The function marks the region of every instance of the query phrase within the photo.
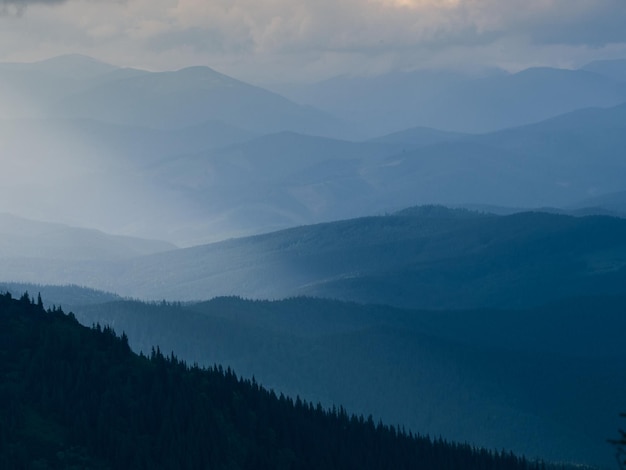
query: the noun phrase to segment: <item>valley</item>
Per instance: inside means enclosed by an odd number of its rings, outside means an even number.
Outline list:
[[[195,468],[192,460],[215,463],[219,468],[363,468],[365,451],[350,459],[344,447],[314,447],[309,433],[290,440],[291,427],[326,426],[328,434],[387,449],[401,468],[440,451],[445,460],[480,469],[479,456],[499,468],[615,468],[614,450],[607,441],[619,429],[625,389],[623,333],[626,328],[626,68],[623,60],[596,61],[575,68],[529,67],[514,72],[492,67],[473,70],[421,69],[263,86],[240,80],[204,65],[161,71],[115,66],[80,54],[26,63],[0,62],[0,308],[0,318],[21,349],[0,345],[3,380],[0,395],[21,404],[16,387],[31,380],[11,364],[50,371],[51,400],[36,386],[18,410],[0,409],[12,427],[0,428],[0,457],[34,468],[57,468],[83,461],[100,470],[136,460],[137,468],[151,468],[160,449],[137,416],[147,419],[134,387],[141,382],[155,404],[169,392],[173,411],[160,422],[184,432],[181,417],[210,434],[181,397],[191,397],[219,431],[210,437],[227,451],[204,455],[200,445],[185,457],[179,439],[164,430],[159,435],[175,456],[164,468]],[[106,392],[120,410],[134,407],[128,416],[103,409],[94,435],[74,432],[94,417],[75,399],[83,421],[74,422],[63,395],[79,389],[93,398],[98,394],[79,379],[88,367],[53,348],[62,343],[66,351],[88,351],[117,385]],[[134,429],[128,448],[102,426],[105,411]],[[24,332],[28,323],[46,341],[40,345]],[[386,469],[382,454],[372,454],[369,464]],[[217,408],[204,407],[209,393],[220,402]],[[270,407],[284,415],[283,425],[271,416]],[[46,353],[61,355],[43,366]],[[123,366],[131,378],[122,380],[117,374]]]

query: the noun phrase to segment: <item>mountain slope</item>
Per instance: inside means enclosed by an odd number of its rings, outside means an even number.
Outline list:
[[[560,207],[572,204],[591,195],[623,190],[626,179],[626,163],[621,156],[626,148],[626,105],[603,109],[596,108],[581,110],[535,124],[482,135],[463,138],[417,149],[410,149],[362,169],[360,177],[372,186],[386,188],[376,201],[389,204],[411,205],[411,200],[426,203],[461,204],[474,203],[520,207]]]
[[[161,241],[109,235],[98,231],[72,227],[60,224],[35,221],[7,214],[0,213],[0,259],[9,258],[38,258],[62,260],[97,260],[102,261],[123,258],[128,258],[175,249],[174,245]]]
[[[615,60],[601,60],[592,62],[582,67],[582,69],[606,76],[615,80],[626,83],[626,59],[617,59]]]
[[[310,295],[419,308],[521,307],[539,304],[584,292],[588,295],[621,293],[626,274],[626,220],[607,217],[575,217],[542,213],[522,213],[506,216],[468,214],[434,208],[426,208],[415,213],[357,219],[296,228],[263,235],[162,253],[120,262],[81,264],[60,261],[39,262],[35,272],[29,260],[10,259],[4,262],[5,280],[79,284],[140,298],[182,300],[202,299],[219,295],[239,295],[255,298],[282,298],[295,295]]]
[[[167,358],[157,349],[149,358],[132,354],[125,337],[117,338],[111,329],[98,326],[90,330],[78,325],[75,319],[58,310],[47,312],[24,295],[19,301],[3,294],[0,298],[0,340],[5,347],[0,358],[1,394],[0,417],[0,458],[7,468],[134,468],[138,469],[229,468],[390,468],[481,468],[487,464],[496,468],[523,469],[532,467],[526,461],[509,454],[497,454],[419,437],[348,415],[343,408],[331,412],[296,399],[279,398],[253,382],[239,380],[231,370],[190,368],[173,356]]]
[[[470,311],[408,311],[379,306],[366,306],[333,301],[299,298],[273,302],[247,301],[237,298],[219,298],[193,305],[149,304],[129,301],[79,307],[75,315],[86,326],[100,321],[128,334],[131,347],[148,352],[154,344],[165,351],[176,350],[188,361],[203,364],[224,363],[274,389],[328,405],[341,402],[356,412],[370,412],[415,431],[423,431],[483,447],[510,448],[521,454],[569,462],[611,465],[611,454],[601,436],[608,429],[616,428],[625,382],[619,371],[625,357],[620,332],[626,320],[623,314],[624,298],[578,298],[531,310],[515,311],[490,310]]]
[[[418,126],[458,132],[481,133],[532,123],[581,108],[613,106],[626,101],[626,90],[618,77],[607,76],[586,70],[570,70],[550,68],[531,68],[512,74],[501,71],[488,71],[479,76],[450,72],[429,70],[390,74],[373,77],[340,77],[296,90],[285,89],[285,95],[300,102],[313,104],[343,119],[351,119],[359,123],[374,136]]]
[[[339,129],[332,130],[338,122],[318,111],[295,104],[280,96],[221,74],[207,67],[192,67],[173,72],[158,72],[107,82],[63,99],[52,108],[52,114],[62,116],[88,118],[120,124],[170,129],[195,125],[208,120],[216,120],[257,132],[271,132],[290,130],[318,134],[340,133]]]
[[[265,231],[284,227],[388,212],[419,203],[504,205],[514,207],[564,207],[596,194],[623,190],[626,179],[626,162],[620,157],[626,147],[626,105],[581,110],[535,124],[477,136],[468,136],[415,129],[384,137],[382,142],[376,141],[357,144],[286,133],[268,136],[223,150],[167,162],[153,173],[168,188],[168,178],[194,195],[216,231],[237,227],[229,236],[240,236],[252,232],[244,226],[256,225]]]

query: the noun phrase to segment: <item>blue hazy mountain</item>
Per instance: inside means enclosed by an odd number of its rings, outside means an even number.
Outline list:
[[[44,117],[87,118],[117,124],[164,129],[180,128],[199,125],[207,121],[222,121],[229,125],[261,133],[288,130],[314,134],[339,135],[349,131],[350,126],[309,106],[298,105],[279,95],[219,73],[207,67],[191,67],[171,72],[157,72],[117,67],[82,55],[68,55],[33,63],[0,63],[0,95],[5,105],[1,117]]]
[[[161,161],[146,171],[145,180],[158,180],[158,186],[186,196],[201,221],[209,221],[213,239],[201,234],[208,230],[192,220],[185,230],[197,234],[186,240],[209,241],[227,237],[240,236],[292,226],[389,212],[418,203],[475,204],[517,207],[564,207],[595,195],[623,190],[626,179],[626,161],[619,156],[626,145],[626,104],[610,108],[594,108],[577,111],[535,124],[477,136],[469,136],[419,128],[407,130],[367,142],[355,143],[291,133],[269,135],[221,149]]]
[[[567,207],[587,198],[625,190],[626,162],[620,156],[626,145],[626,104],[608,108],[588,108],[530,125],[474,136],[416,128],[360,143],[287,132],[256,137],[253,133],[215,120],[191,127],[166,131],[109,124],[91,120],[69,120],[5,121],[1,131],[3,151],[20,157],[20,167],[3,177],[3,210],[22,213],[34,218],[51,218],[75,225],[97,226],[105,231],[149,238],[156,237],[187,246],[301,225],[390,212],[409,206],[424,203],[471,204],[519,207]],[[21,192],[35,180],[40,191],[49,188],[46,199],[52,207],[44,213],[33,212],[33,198]]]
[[[626,59],[616,59],[612,60],[602,60],[594,61],[584,66],[582,69],[602,75],[603,75],[612,79],[626,84]]]
[[[222,121],[231,125],[257,132],[272,132],[288,130],[317,134],[341,134],[339,121],[309,107],[300,106],[278,95],[219,73],[207,67],[197,66],[171,72],[145,73],[134,76],[107,81],[59,100],[51,109],[50,114],[68,117],[89,118],[113,123],[167,129],[191,126],[210,120]]]
[[[362,175],[375,186],[390,180],[394,183],[383,197],[409,205],[406,188],[413,188],[411,195],[414,201],[454,204],[476,203],[522,207],[564,206],[590,196],[622,190],[626,179],[626,165],[621,155],[626,145],[626,104],[610,108],[594,108],[576,111],[535,124],[482,135],[459,139],[405,152],[388,158],[377,167],[370,167]]]
[[[624,105],[581,110],[533,124],[475,136],[420,127],[391,128],[392,133],[359,143],[308,135],[328,124],[329,133],[343,133],[344,126],[320,112],[203,67],[159,73],[113,67],[81,56],[70,56],[33,64],[6,64],[0,67],[0,88],[13,90],[1,113],[36,114],[39,119],[2,121],[0,151],[15,156],[0,179],[2,195],[0,211],[19,213],[31,218],[56,220],[73,225],[96,227],[107,232],[167,240],[187,246],[294,226],[390,212],[418,203],[473,204],[519,207],[566,207],[590,197],[625,190],[626,172],[619,156],[625,147]],[[493,71],[478,77],[445,72],[417,72],[396,76],[330,81],[348,93],[342,98],[360,106],[369,106],[349,93],[370,93],[372,99],[385,101],[387,95],[418,87],[421,91],[411,98],[401,99],[411,117],[427,111],[413,99],[457,101],[459,107],[441,107],[450,118],[480,123],[480,113],[488,113],[503,126],[511,123],[498,113],[522,116],[514,109],[526,109],[529,120],[567,108],[612,103],[619,94],[619,84],[598,73],[549,69],[531,69],[514,75]],[[376,118],[393,126],[392,113],[381,109]],[[389,87],[383,94],[372,93],[376,87]],[[259,135],[271,129],[282,131],[263,136]],[[367,114],[355,108],[355,118]],[[481,109],[464,106],[471,101]],[[32,197],[39,191],[46,197]],[[283,132],[291,128],[302,132]]]
[[[371,139],[371,142],[395,144],[404,148],[402,149],[413,147],[423,147],[460,139],[467,136],[467,134],[448,132],[430,128],[422,127],[415,127],[395,132]]]
[[[577,217],[544,213],[521,213],[508,216],[498,216],[428,206],[387,216],[371,217],[295,228],[267,234],[172,251],[116,262],[73,263],[61,260],[40,260],[34,272],[30,259],[3,259],[5,280],[55,284],[78,284],[144,299],[196,300],[221,295],[241,295],[246,297],[271,299],[305,295],[416,308],[516,308],[534,306],[583,292],[590,295],[620,294],[626,279],[626,219],[599,216]]]
[[[571,206],[571,209],[594,208],[597,210],[604,210],[623,217],[626,213],[626,191],[619,191],[613,193],[603,194],[603,195],[585,199],[576,203]]]
[[[0,259],[15,258],[70,260],[108,260],[133,257],[175,249],[174,245],[161,241],[109,235],[96,230],[72,227],[56,223],[35,221],[12,215],[0,213]]]
[[[343,119],[350,119],[358,123],[372,135],[381,135],[407,128],[419,126],[451,131],[479,133],[528,124],[581,108],[613,106],[626,101],[626,89],[619,77],[607,76],[585,70],[569,70],[549,68],[531,68],[512,74],[501,71],[491,71],[480,76],[441,71],[421,71],[391,74],[373,77],[343,77],[296,89],[284,88],[286,96],[303,103],[312,104]]]

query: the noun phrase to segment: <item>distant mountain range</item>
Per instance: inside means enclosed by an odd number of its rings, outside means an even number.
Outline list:
[[[470,136],[416,128],[359,144],[289,133],[266,136],[221,150],[164,161],[152,168],[146,179],[159,179],[159,187],[194,195],[192,201],[216,234],[239,236],[292,226],[389,212],[418,203],[477,204],[516,207],[562,207],[572,205],[593,195],[623,190],[626,179],[626,163],[620,153],[626,146],[626,105],[605,109],[594,108],[578,111],[536,124],[478,136]],[[196,226],[194,233],[201,234],[203,229]]]
[[[339,77],[311,85],[275,87],[277,91],[298,102],[311,104],[343,119],[350,119],[371,133],[384,134],[410,127],[421,126],[459,132],[484,133],[527,124],[585,107],[604,107],[626,102],[626,76],[624,61],[606,61],[590,64],[579,71],[549,68],[531,68],[515,73],[508,73],[501,70],[485,70],[478,74],[466,74],[449,71],[420,70],[401,73],[396,72],[372,77]]]
[[[620,62],[591,64],[584,70],[531,69],[513,75],[491,70],[479,78],[445,72],[415,72],[402,75],[357,79],[340,78],[312,88],[321,108],[327,103],[353,103],[353,119],[367,118],[366,106],[383,106],[374,117],[394,132],[385,135],[359,130],[344,117],[338,118],[201,66],[173,72],[152,72],[119,68],[80,56],[66,56],[32,64],[0,64],[0,96],[6,118],[0,127],[0,152],[11,156],[0,179],[0,211],[138,237],[164,239],[184,247],[295,226],[392,212],[415,204],[470,204],[518,207],[573,207],[580,201],[626,190],[626,163],[619,157],[626,146],[626,104],[580,109],[532,124],[527,123],[586,106],[606,106],[626,101],[619,75]],[[421,112],[453,123],[456,119],[487,129],[524,125],[479,135],[433,129],[437,122],[416,122]],[[436,113],[418,104],[422,100],[442,100]],[[328,136],[370,136],[358,142]],[[385,106],[405,106],[402,111],[385,111]],[[346,94],[335,97],[333,86]],[[498,125],[480,124],[489,118]]]
[[[220,121],[225,124],[255,132],[273,132],[287,130],[316,134],[336,132],[340,122],[313,108],[299,105],[268,91],[231,78],[206,67],[192,67],[173,72],[153,72],[119,68],[82,56],[64,56],[32,64],[0,64],[0,97],[13,96],[14,106],[4,110],[6,114],[13,112],[19,117],[43,117],[86,118],[116,124],[163,129],[177,129],[198,125],[208,121]],[[15,110],[18,104],[24,109]]]

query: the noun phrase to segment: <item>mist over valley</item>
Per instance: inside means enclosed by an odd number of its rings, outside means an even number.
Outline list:
[[[614,449],[607,441],[618,430],[625,407],[624,353],[626,265],[626,63],[622,58],[594,60],[567,67],[543,65],[510,70],[497,66],[394,68],[376,73],[337,74],[317,80],[275,80],[262,86],[200,64],[169,70],[120,67],[78,53],[34,61],[0,62],[0,298],[1,315],[25,354],[2,345],[0,358],[17,357],[4,368],[0,393],[19,401],[14,392],[31,378],[19,376],[15,364],[43,354],[22,325],[41,325],[42,339],[52,332],[83,351],[109,344],[95,356],[115,378],[115,360],[137,378],[168,370],[177,410],[184,410],[185,396],[206,404],[199,388],[210,382],[229,399],[212,412],[230,455],[211,450],[197,462],[221,461],[217,468],[305,468],[310,437],[294,444],[267,411],[273,405],[287,416],[293,404],[303,422],[338,419],[337,436],[349,428],[399,446],[389,454],[400,463],[418,434],[469,445],[461,450],[475,465],[491,451],[505,449],[495,468],[539,468],[540,462],[584,468],[615,468]],[[16,411],[0,411],[12,427],[0,433],[0,457],[36,468],[59,468],[81,460],[103,470],[134,454],[113,438],[80,440],[76,425],[40,394],[26,397]],[[138,469],[154,461],[157,447],[147,433],[132,437]],[[351,461],[346,450],[315,450],[331,469]],[[177,452],[163,468],[199,468]],[[183,362],[212,370],[230,385],[219,384]],[[67,377],[88,369],[67,359]],[[132,395],[130,378],[116,393]],[[398,428],[375,426],[367,416]],[[60,316],[59,305],[72,316]]]

